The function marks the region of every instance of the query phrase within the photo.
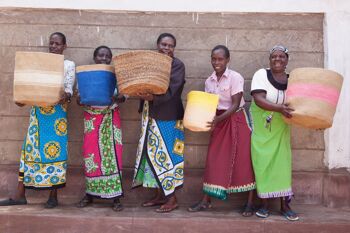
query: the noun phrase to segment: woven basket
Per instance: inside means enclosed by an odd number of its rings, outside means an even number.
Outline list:
[[[164,94],[167,90],[169,86],[172,58],[159,52],[149,51],[132,51],[127,53],[119,55],[113,58],[117,80],[119,93],[131,96],[136,96],[140,93],[160,94]]]
[[[307,128],[316,129],[323,129],[331,127],[333,122],[333,118],[335,113],[343,81],[343,77],[339,74],[333,71],[320,68],[298,68],[291,71],[286,94],[287,98],[287,102],[295,111],[292,112],[292,118],[283,118],[286,122]]]
[[[110,65],[100,64],[96,64],[92,65],[88,65],[80,66],[76,67],[77,80],[78,84],[78,88],[80,96],[80,102],[85,105],[104,106],[110,105],[112,102],[112,97],[115,91],[116,85],[116,81],[114,67]]]
[[[64,56],[56,54],[39,52],[16,52],[14,76],[14,101],[17,102],[29,105],[42,106],[48,106],[56,104],[59,101],[63,91],[64,73]]]
[[[206,125],[210,122],[214,119],[219,100],[219,96],[217,95],[199,91],[190,91],[187,96],[187,103],[185,111],[183,120],[184,126],[192,131],[209,131],[211,128]]]

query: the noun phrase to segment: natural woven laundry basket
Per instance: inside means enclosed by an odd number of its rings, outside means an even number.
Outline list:
[[[130,96],[136,96],[140,93],[163,94],[167,91],[169,84],[171,68],[172,58],[158,52],[142,50],[138,51],[133,51],[122,54],[115,57],[113,59],[115,66],[115,70],[117,78],[118,89],[121,94],[126,94]]]
[[[48,106],[56,104],[59,100],[63,91],[64,73],[64,56],[56,54],[39,52],[16,52],[14,76],[14,101],[29,105],[44,106]]]
[[[292,109],[296,109],[292,113],[292,118],[284,118],[287,123],[295,124],[304,127],[314,129],[323,129],[331,127],[333,122],[333,118],[335,113],[343,81],[343,77],[339,74],[333,71],[320,68],[297,68],[292,71],[289,78],[287,92],[286,91],[287,101]]]
[[[218,95],[208,93],[200,91],[190,91],[187,96],[187,103],[183,120],[184,126],[192,131],[209,131],[210,127],[207,126],[209,122],[213,121],[216,114],[216,110],[218,105],[219,99]]]
[[[104,106],[112,104],[112,97],[115,91],[116,85],[116,81],[114,67],[110,65],[100,64],[96,64],[92,65],[88,65],[80,66],[76,67],[77,78],[78,88],[80,96],[80,102],[85,105],[89,105]]]

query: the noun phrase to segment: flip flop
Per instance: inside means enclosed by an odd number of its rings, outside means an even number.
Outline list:
[[[201,202],[203,201],[199,202],[193,205],[187,209],[190,212],[196,212],[208,210],[212,208],[212,206],[210,202]]]
[[[50,199],[45,203],[44,208],[49,209],[50,209],[54,208],[58,206],[58,201],[55,199],[48,198]]]
[[[298,215],[293,211],[291,210],[287,210],[289,211],[281,211],[281,215],[284,216],[287,220],[292,221],[298,221],[299,219]]]
[[[168,208],[162,208],[163,205],[159,208],[155,210],[157,213],[168,213],[178,208],[179,207],[178,204],[177,204],[173,206]]]
[[[147,201],[141,204],[143,205],[140,206],[144,207],[147,207],[160,206],[166,203],[166,201],[164,200],[156,201],[150,200],[152,201]]]
[[[243,209],[242,213],[241,213],[243,217],[251,217],[254,213],[254,209],[255,211],[254,205],[250,204],[245,204],[243,208]]]
[[[261,218],[265,218],[269,217],[270,213],[269,212],[266,208],[261,208],[256,212],[256,216]]]
[[[113,205],[112,209],[114,209],[112,210],[118,212],[123,210],[123,207],[121,203],[119,202],[114,202]]]
[[[92,197],[90,197],[86,195],[76,204],[76,207],[81,208],[83,208],[87,206],[93,202],[93,201]]]
[[[5,206],[20,205],[26,205],[27,203],[27,202],[26,198],[22,198],[17,200],[15,200],[11,198],[8,199],[0,201],[0,206]]]

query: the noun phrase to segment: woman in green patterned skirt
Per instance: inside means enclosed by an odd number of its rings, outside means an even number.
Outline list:
[[[250,109],[252,118],[253,128],[251,143],[251,152],[253,165],[256,181],[258,197],[262,198],[262,207],[255,213],[259,217],[265,218],[269,216],[268,205],[267,199],[281,197],[281,214],[291,221],[295,221],[299,219],[296,213],[291,210],[289,203],[293,194],[291,186],[291,171],[292,167],[290,137],[290,126],[284,122],[282,116],[289,118],[292,117],[291,113],[293,110],[285,103],[286,99],[285,92],[287,88],[288,76],[285,71],[288,61],[288,50],[282,46],[274,46],[270,52],[270,69],[261,69],[256,72],[253,77],[251,91],[253,99]]]

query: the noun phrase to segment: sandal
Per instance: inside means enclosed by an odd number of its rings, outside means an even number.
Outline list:
[[[93,202],[93,201],[92,197],[91,197],[87,195],[85,195],[76,205],[76,207],[81,208],[83,208],[87,206]]]
[[[287,220],[292,221],[298,221],[299,219],[298,215],[294,212],[295,211],[289,210],[285,211],[281,210],[281,215],[283,215]]]
[[[269,212],[266,208],[263,207],[261,208],[255,213],[257,217],[264,218],[265,218],[269,217],[270,213]]]
[[[49,209],[50,209],[54,208],[58,206],[58,200],[53,198],[49,198],[47,202],[45,203],[44,208]]]
[[[155,210],[157,213],[168,213],[178,208],[179,207],[178,204],[176,204],[172,206],[163,205],[159,208]]]
[[[0,206],[5,206],[20,205],[26,205],[27,203],[27,202],[26,198],[21,198],[17,200],[10,198],[5,200],[0,201]]]
[[[248,204],[248,203],[244,205],[242,213],[241,213],[243,217],[250,217],[254,214],[255,208],[253,204]]]
[[[151,201],[147,201],[143,203],[142,202],[142,207],[147,207],[160,206],[165,204],[166,202],[166,200],[149,200]]]
[[[118,212],[123,210],[123,206],[120,202],[119,199],[115,199],[117,200],[114,200],[112,209],[114,209],[112,210]]]
[[[212,206],[210,202],[205,202],[201,201],[193,205],[187,209],[190,212],[196,212],[208,210],[212,208]]]

